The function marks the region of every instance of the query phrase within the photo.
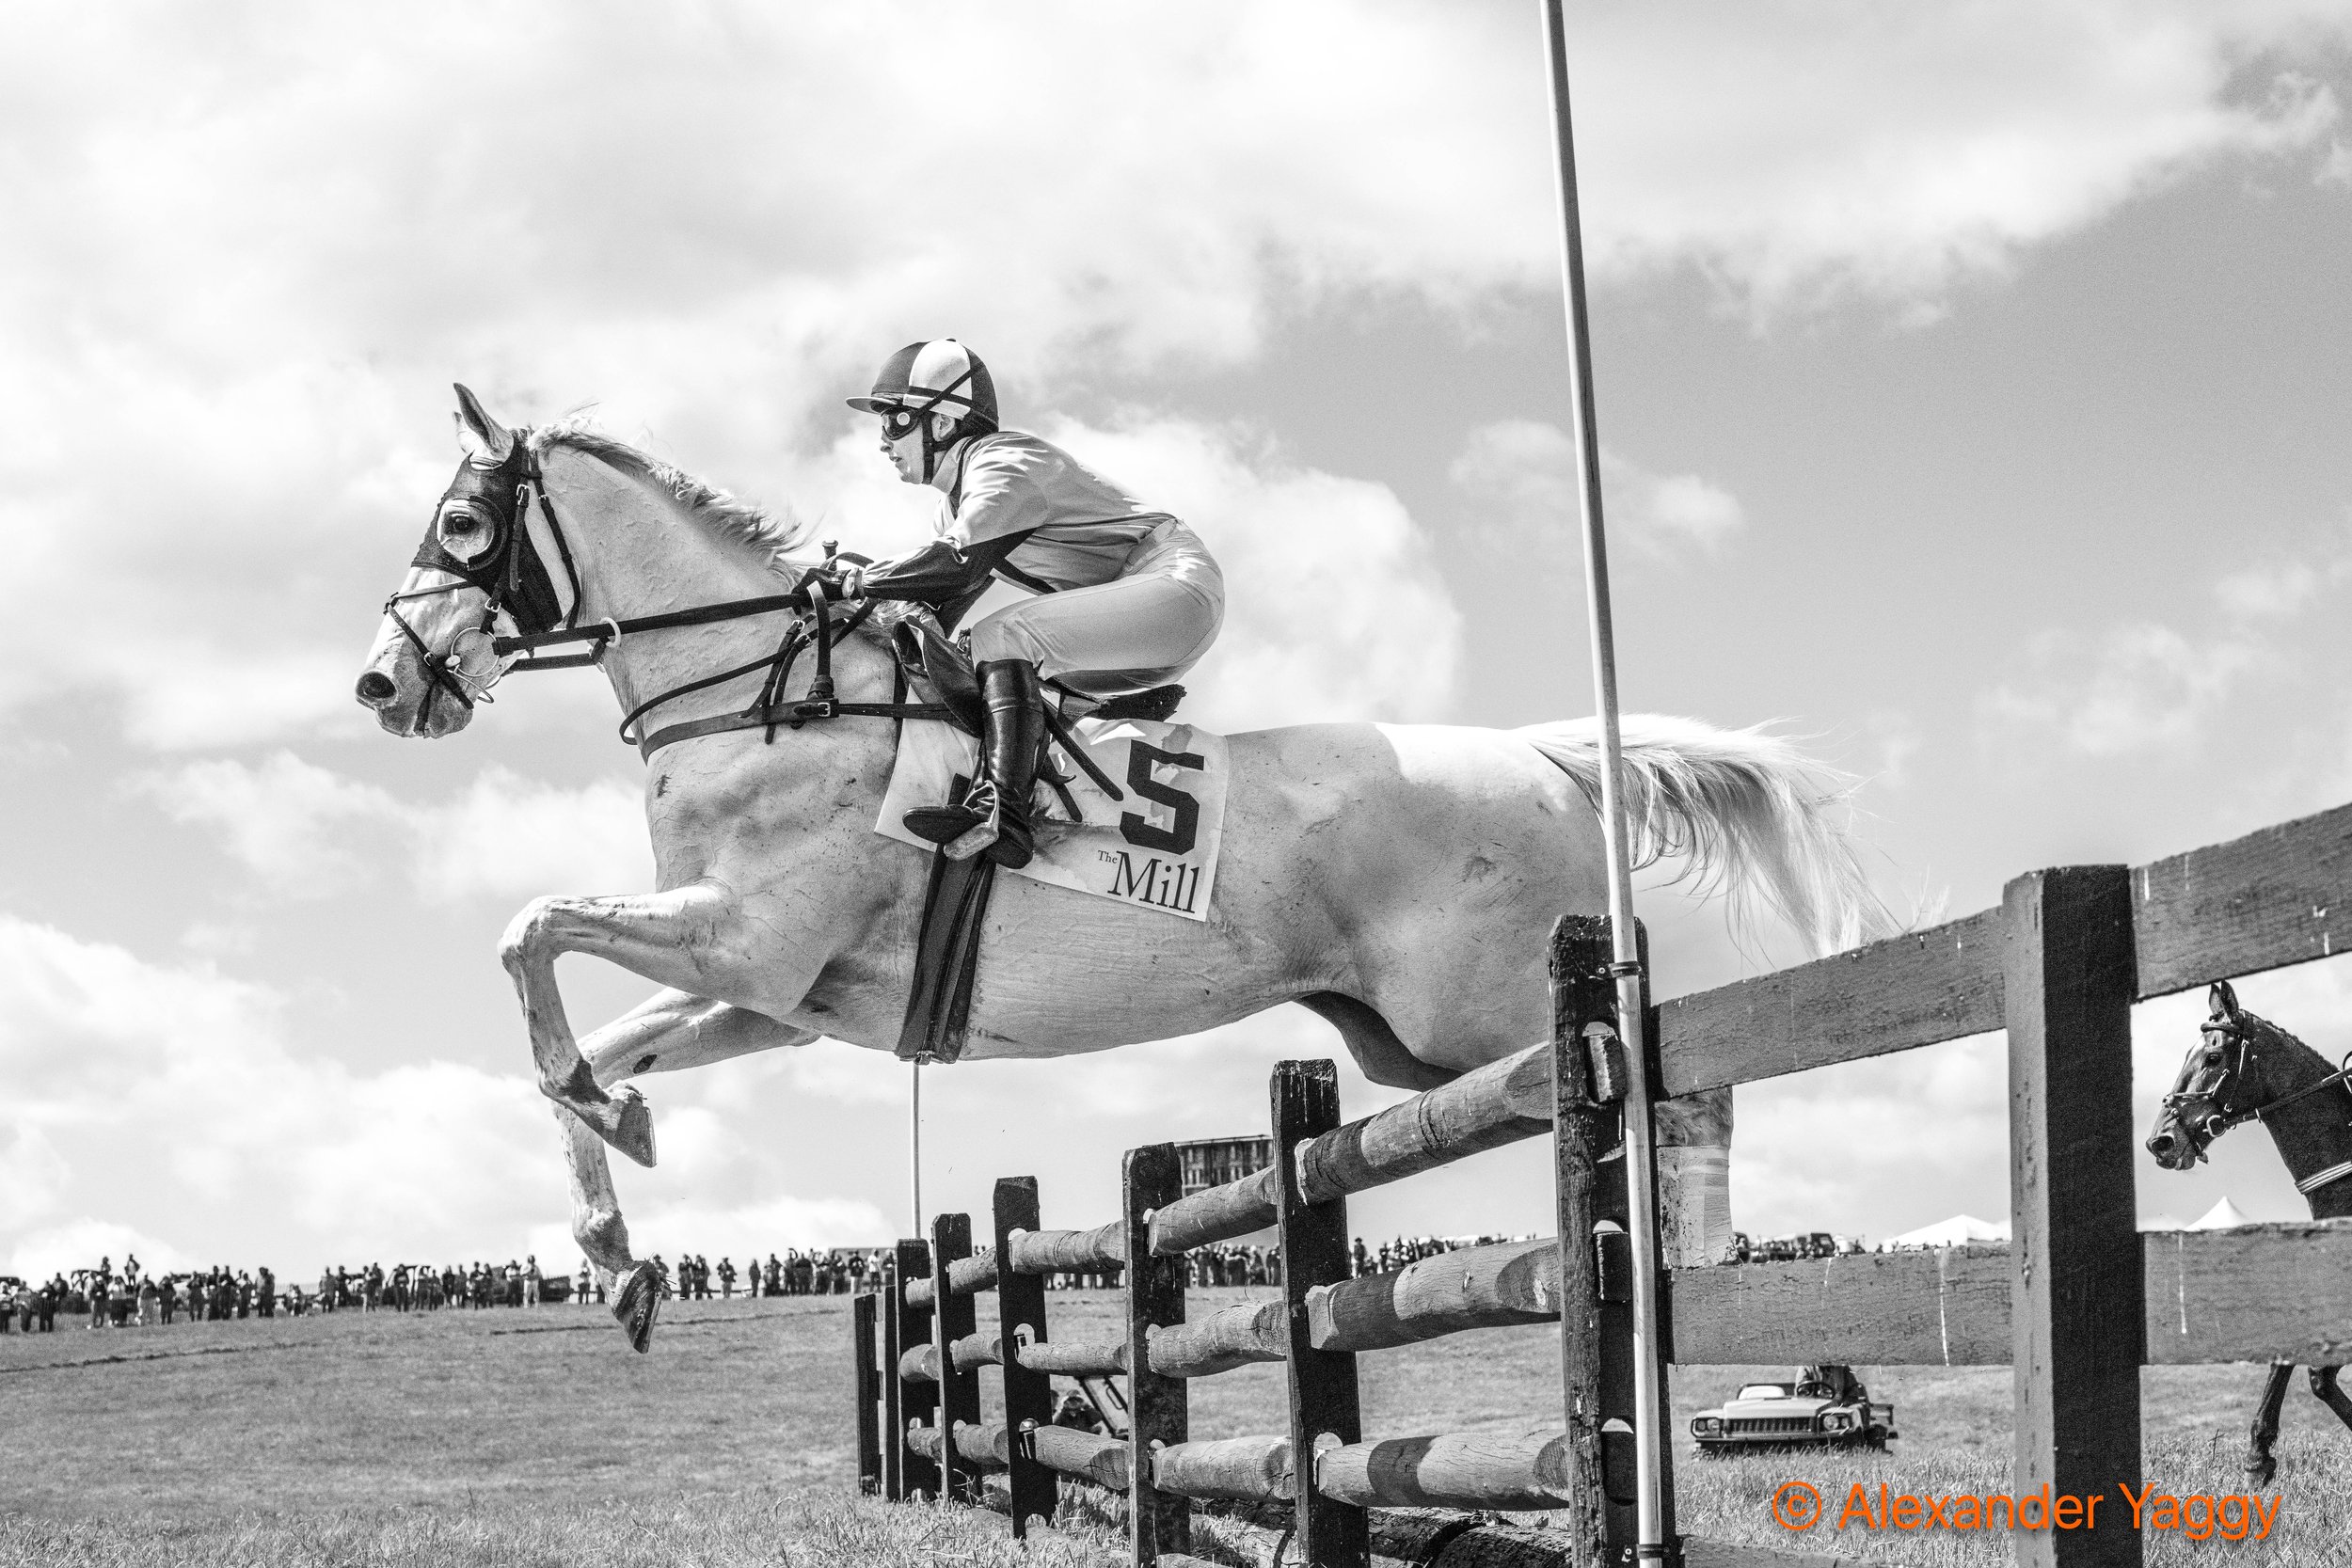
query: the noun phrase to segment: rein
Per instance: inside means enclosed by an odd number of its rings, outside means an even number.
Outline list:
[[[834,694],[832,650],[872,613],[870,600],[835,624],[822,585],[629,618],[606,617],[585,627],[577,624],[583,594],[574,554],[548,494],[540,466],[527,429],[515,431],[511,455],[519,454],[523,465],[508,512],[493,515],[501,532],[485,571],[449,555],[445,547],[420,553],[420,563],[453,573],[457,582],[389,595],[383,609],[416,649],[430,684],[416,723],[424,725],[435,693],[445,690],[468,709],[493,700],[488,691],[504,673],[596,665],[624,636],[743,619],[786,610],[807,610],[807,619],[796,619],[773,654],[664,691],[629,710],[619,724],[619,736],[648,759],[656,750],[687,739],[741,729],[765,728],[771,745],[777,728],[847,717],[947,720],[954,711],[943,704],[840,702]],[[560,624],[534,628],[525,626],[508,606],[523,597],[522,572],[526,561],[545,574],[524,521],[534,496],[569,580],[572,600]],[[650,710],[691,692],[723,684],[765,668],[769,673],[756,701],[749,707],[632,736],[632,726]],[[481,623],[457,633],[447,650],[435,651],[398,608],[403,601],[437,596],[469,587],[482,589],[487,595]],[[787,703],[782,694],[800,654],[813,645],[817,667],[805,697]],[[470,674],[461,647],[470,638],[486,641],[490,664],[484,675]],[[578,654],[545,657],[538,650],[578,641],[595,645]],[[501,614],[517,627],[510,636],[493,634]]]

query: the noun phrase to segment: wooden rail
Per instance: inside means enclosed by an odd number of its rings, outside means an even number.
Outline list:
[[[1995,909],[1816,961],[1664,1003],[1657,1008],[1663,1094],[1676,1097],[1992,1032],[2005,1028],[2004,914]],[[2352,938],[2352,806],[2345,806],[2130,870],[2133,996],[2142,1002],[2217,981],[2329,957]]]

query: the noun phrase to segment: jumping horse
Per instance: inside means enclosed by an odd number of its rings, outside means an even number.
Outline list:
[[[534,898],[509,925],[499,950],[519,997],[542,1092],[554,1102],[571,1169],[574,1236],[615,1294],[614,1315],[641,1352],[667,1283],[632,1256],[603,1147],[654,1164],[652,1117],[630,1079],[827,1037],[888,1051],[901,1036],[931,857],[874,832],[900,726],[937,714],[905,703],[886,626],[904,607],[831,607],[804,591],[806,531],[571,420],[536,431],[503,427],[459,387],[460,438],[469,446],[383,620],[356,692],[390,734],[433,738],[463,729],[508,669],[599,666],[646,761],[644,801],[658,877],[654,892]],[[1222,856],[1206,921],[1196,922],[1006,876],[989,904],[969,1016],[968,1057],[1054,1057],[1204,1031],[1290,1001],[1327,1018],[1374,1083],[1423,1089],[1541,1039],[1549,1026],[1543,933],[1558,914],[1606,909],[1597,728],[1585,720],[1509,730],[1366,723],[1318,724],[1232,735]],[[1645,856],[1671,855],[1738,914],[1761,903],[1826,952],[1852,945],[1885,925],[1841,821],[1842,782],[1771,734],[1632,716],[1624,721],[1629,812]],[[666,988],[634,1010],[576,1041],[554,975],[562,953],[593,954]]]
[[[2352,1216],[2352,1090],[2346,1087],[2347,1073],[2280,1026],[2243,1009],[2227,981],[2209,989],[2209,1013],[2145,1144],[2161,1166],[2174,1170],[2190,1170],[2220,1134],[2247,1120],[2262,1120],[2315,1220]],[[2273,1363],[2251,1427],[2245,1471],[2256,1485],[2265,1484],[2274,1477],[2280,1415],[2294,1364]],[[2352,1398],[2338,1386],[2339,1366],[2310,1368],[2310,1389],[2352,1428]]]

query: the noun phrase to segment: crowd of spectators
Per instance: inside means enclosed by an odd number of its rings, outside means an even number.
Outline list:
[[[97,1329],[361,1310],[420,1311],[606,1302],[607,1290],[584,1260],[574,1275],[543,1272],[535,1258],[438,1266],[409,1263],[324,1269],[313,1284],[279,1282],[270,1268],[150,1274],[133,1255],[117,1267],[109,1256],[93,1267],[61,1271],[45,1283],[0,1275],[0,1332],[54,1332],[59,1319]],[[703,1255],[681,1255],[675,1268],[655,1257],[678,1295],[690,1299],[837,1294],[880,1288],[889,1256],[882,1251],[835,1248],[749,1254],[740,1267],[724,1256],[713,1266]]]
[[[131,1256],[118,1268],[105,1257],[94,1267],[61,1272],[43,1284],[0,1276],[0,1331],[51,1332],[60,1318],[93,1328],[167,1325],[175,1323],[309,1315],[344,1310],[431,1311],[447,1308],[526,1307],[557,1303],[601,1304],[608,1290],[584,1260],[574,1274],[543,1272],[535,1258],[437,1266],[405,1262],[324,1269],[314,1283],[280,1284],[269,1268],[150,1274]],[[882,1288],[894,1262],[883,1249],[834,1248],[748,1254],[741,1266],[723,1255],[714,1265],[701,1254],[680,1254],[674,1264],[653,1258],[679,1298],[693,1300],[847,1294]],[[1275,1287],[1282,1282],[1279,1248],[1223,1244],[1188,1253],[1189,1287]],[[1355,1275],[1387,1274],[1447,1250],[1512,1239],[1493,1237],[1399,1237],[1371,1246],[1357,1237],[1350,1251]],[[1065,1271],[1047,1276],[1049,1289],[1111,1289],[1120,1284],[1120,1267],[1114,1264],[1100,1269]]]

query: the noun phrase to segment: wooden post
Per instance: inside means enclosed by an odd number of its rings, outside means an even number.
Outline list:
[[[1289,1433],[1295,1491],[1295,1536],[1301,1568],[1369,1568],[1368,1523],[1365,1510],[1322,1497],[1312,1482],[1317,1447],[1358,1443],[1362,1436],[1354,1355],[1317,1350],[1311,1345],[1307,1292],[1348,1278],[1350,1264],[1344,1197],[1309,1206],[1298,1190],[1295,1148],[1302,1142],[1341,1125],[1335,1067],[1327,1060],[1278,1063],[1269,1086],[1279,1184],[1277,1205],[1288,1338]]]
[[[906,1434],[911,1425],[934,1423],[939,1404],[939,1385],[927,1383],[907,1384],[898,1376],[898,1366],[902,1351],[932,1339],[932,1310],[906,1303],[906,1286],[912,1280],[930,1277],[930,1250],[922,1240],[901,1239],[897,1243],[892,1331],[886,1345],[885,1379],[895,1395],[889,1448],[894,1459],[887,1469],[899,1478],[891,1495],[895,1501],[910,1497],[938,1497],[942,1483],[940,1468],[934,1461],[907,1448]]]
[[[1185,1259],[1181,1255],[1155,1258],[1149,1249],[1150,1214],[1182,1196],[1181,1164],[1172,1143],[1127,1150],[1123,1166],[1126,1327],[1128,1353],[1130,1517],[1131,1561],[1140,1568],[1158,1562],[1161,1553],[1190,1554],[1190,1506],[1187,1499],[1152,1485],[1153,1452],[1188,1440],[1188,1394],[1186,1382],[1150,1371],[1149,1333],[1152,1327],[1181,1323],[1185,1318]]]
[[[884,1275],[883,1290],[879,1298],[882,1341],[882,1443],[883,1497],[894,1502],[904,1500],[905,1489],[901,1461],[906,1449],[901,1398],[902,1385],[897,1371],[899,1356],[899,1287],[894,1268]]]
[[[979,1477],[961,1458],[952,1438],[959,1425],[977,1426],[980,1418],[978,1370],[957,1372],[951,1350],[954,1341],[977,1332],[977,1311],[973,1296],[953,1294],[948,1288],[951,1264],[971,1255],[971,1224],[969,1214],[936,1214],[932,1221],[932,1251],[936,1301],[932,1320],[940,1394],[941,1462],[944,1497],[973,1505],[979,1500]]]
[[[1590,1022],[1614,1022],[1614,985],[1605,972],[1611,954],[1607,917],[1564,915],[1553,927],[1550,949],[1557,1223],[1561,1290],[1562,1370],[1565,1430],[1573,1458],[1566,1526],[1577,1568],[1601,1568],[1614,1561],[1613,1548],[1632,1544],[1612,1538],[1602,1467],[1602,1331],[1597,1227],[1598,1188],[1597,1164],[1603,1149],[1604,1122],[1616,1119],[1597,1098],[1582,1029]],[[1614,1099],[1615,1085],[1597,1085]]]
[[[1039,1515],[1050,1526],[1055,1515],[1058,1490],[1055,1473],[1037,1462],[1028,1433],[1051,1424],[1053,1401],[1050,1374],[1021,1366],[1018,1346],[1046,1341],[1044,1279],[1040,1275],[1016,1274],[1011,1267],[1013,1232],[1040,1229],[1040,1199],[1035,1177],[999,1179],[993,1190],[993,1209],[1005,1418],[1009,1440],[1009,1483],[1014,1538],[1026,1539],[1029,1518]]]
[[[863,1291],[852,1298],[853,1408],[859,1490],[862,1495],[876,1495],[882,1488],[883,1467],[878,1407],[882,1391],[882,1374],[877,1359],[877,1297]]]
[[[2004,894],[2006,1007],[2010,1072],[2015,1485],[2017,1496],[2103,1497],[2108,1513],[2094,1529],[2017,1529],[2014,1559],[2021,1568],[2137,1568],[2143,1552],[2117,1483],[2138,1483],[2141,1462],[2140,1368],[2145,1359],[2144,1252],[2136,1229],[2130,1007],[2137,990],[2130,875],[2124,866],[2087,866],[2031,873],[2009,883]]]
[[[1640,1359],[1636,1353],[1634,1238],[1628,1161],[1638,1141],[1624,1136],[1630,1101],[1619,1097],[1598,1106],[1594,1143],[1604,1151],[1596,1162],[1593,1212],[1597,1231],[1594,1252],[1597,1273],[1604,1525],[1611,1561],[1629,1561],[1639,1540],[1639,1451],[1635,1440]],[[1656,1456],[1658,1524],[1669,1564],[1681,1561],[1673,1499],[1672,1442],[1662,1442]],[[1661,1355],[1657,1364],[1656,1409],[1670,1412],[1667,1365]],[[1638,957],[1646,976],[1648,958],[1645,927],[1635,922]],[[1641,1037],[1649,1043],[1661,1038],[1653,1019]],[[1655,1259],[1650,1277],[1663,1280],[1662,1257]],[[1606,1016],[1614,1022],[1618,1007],[1613,994]],[[1654,1151],[1654,1139],[1644,1138],[1637,1147]],[[1649,1064],[1652,1083],[1659,1078],[1655,1060]],[[1654,1243],[1661,1229],[1654,1225],[1646,1228]],[[1648,1006],[1644,979],[1645,1011],[1656,1011]]]

